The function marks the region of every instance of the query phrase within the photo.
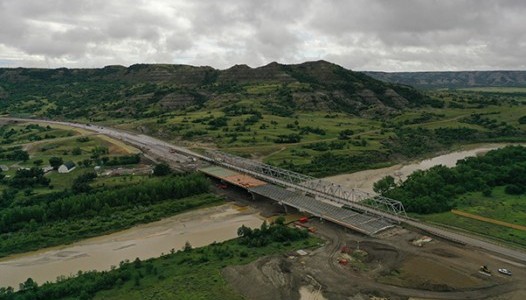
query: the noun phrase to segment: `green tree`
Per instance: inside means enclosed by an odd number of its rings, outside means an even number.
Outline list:
[[[35,291],[38,287],[38,285],[32,278],[28,278],[24,283],[20,283],[19,287],[21,291]]]
[[[29,155],[26,151],[19,149],[17,149],[12,152],[12,153],[8,155],[8,159],[18,161],[26,161],[29,159]]]
[[[188,252],[192,250],[192,246],[189,241],[186,241],[184,247],[183,245],[183,250],[184,252]]]
[[[63,163],[63,159],[60,157],[52,157],[49,159],[49,163],[53,168],[53,169],[57,170]]]
[[[78,147],[74,148],[71,152],[71,154],[77,156],[77,155],[81,155],[82,153],[82,149],[81,151],[80,147]]]
[[[388,191],[396,187],[395,179],[391,176],[385,176],[385,177],[378,181],[373,184],[373,191],[379,194],[384,194]]]
[[[165,163],[160,163],[154,167],[153,174],[155,176],[165,176],[171,173],[171,169],[169,165]]]

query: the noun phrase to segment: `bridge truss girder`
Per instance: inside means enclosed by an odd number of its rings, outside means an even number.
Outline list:
[[[407,217],[403,205],[400,201],[354,189],[349,189],[337,184],[310,176],[262,163],[230,154],[218,151],[208,151],[209,156],[217,163],[229,167],[234,167],[241,172],[246,171],[251,171],[252,175],[256,176],[261,175],[276,179],[275,183],[290,183],[292,188],[298,188],[309,193],[311,192],[316,196],[320,196],[327,199],[352,208],[359,209],[366,207],[365,211],[370,212],[379,211],[390,214],[397,217]]]

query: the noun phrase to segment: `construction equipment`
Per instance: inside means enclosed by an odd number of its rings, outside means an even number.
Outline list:
[[[305,224],[303,224],[299,222],[294,222],[293,224],[297,227],[299,227],[306,228],[309,232],[314,233],[316,232],[316,228],[311,226],[309,226]]]
[[[480,267],[479,272],[479,273],[489,276],[491,276],[491,272],[487,266],[485,265],[484,265]]]
[[[350,254],[351,254],[352,251],[351,250],[348,246],[342,246],[341,251],[341,253]]]

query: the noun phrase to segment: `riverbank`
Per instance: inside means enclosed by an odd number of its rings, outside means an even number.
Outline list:
[[[246,207],[242,208],[231,204],[219,205],[184,213],[155,222],[141,225],[122,231],[107,235],[88,239],[74,244],[47,249],[11,256],[0,260],[0,286],[9,286],[16,287],[30,277],[40,284],[46,281],[54,281],[59,277],[75,275],[79,270],[85,271],[92,270],[107,270],[126,259],[133,260],[138,257],[142,260],[159,256],[163,253],[169,253],[171,249],[180,250],[187,241],[194,247],[198,247],[231,239],[237,237],[237,228],[243,225],[254,228],[259,227],[264,219],[253,209]]]
[[[374,183],[386,176],[392,176],[398,181],[403,181],[412,173],[417,170],[426,170],[437,165],[444,165],[448,167],[456,166],[456,161],[472,156],[482,155],[491,150],[502,148],[509,145],[519,145],[514,143],[506,143],[502,144],[492,143],[487,144],[477,144],[463,145],[458,147],[454,150],[443,154],[436,154],[426,159],[397,164],[386,168],[372,169],[346,174],[327,177],[325,179],[345,187],[359,189],[370,193],[374,193],[373,188]]]

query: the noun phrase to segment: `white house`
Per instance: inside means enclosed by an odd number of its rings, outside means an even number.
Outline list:
[[[58,170],[59,173],[68,173],[75,169],[76,165],[71,161],[67,161],[69,162],[66,162],[59,167]]]

